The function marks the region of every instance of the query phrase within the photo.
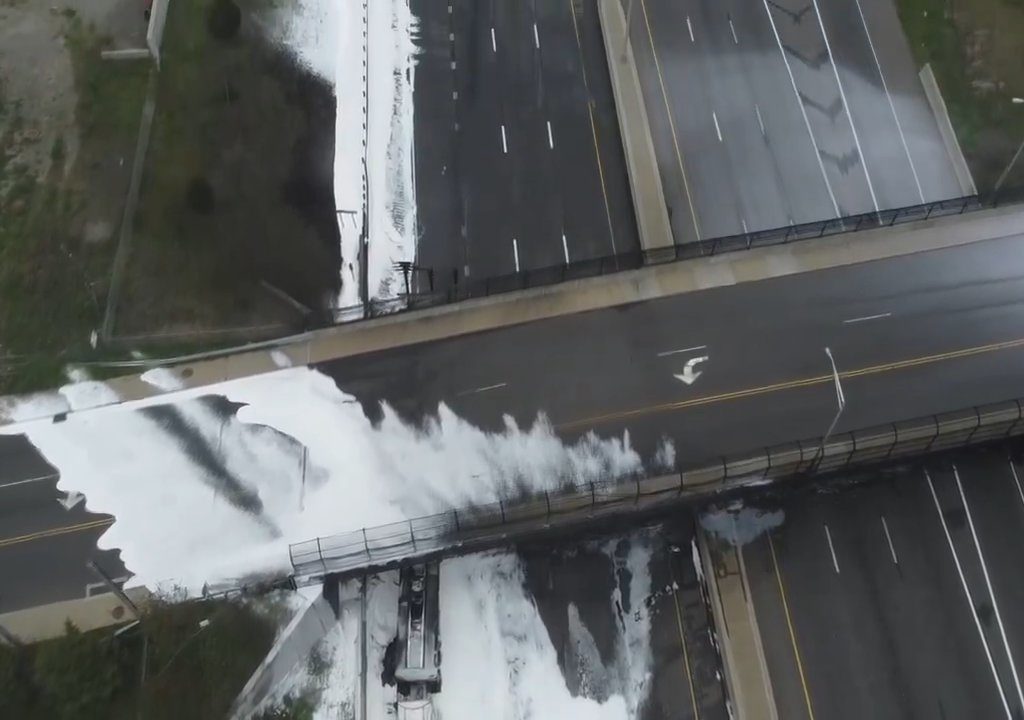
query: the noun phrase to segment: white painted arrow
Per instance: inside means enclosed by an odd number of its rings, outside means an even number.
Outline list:
[[[705,362],[709,359],[707,355],[688,360],[685,366],[682,374],[673,375],[688,386],[693,384],[701,375],[702,371],[693,369],[699,364]]]
[[[69,511],[85,500],[85,495],[76,491],[72,491],[64,498],[59,500],[60,504],[65,507],[65,509]]]

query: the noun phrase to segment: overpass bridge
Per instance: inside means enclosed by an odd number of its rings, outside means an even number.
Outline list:
[[[721,461],[670,473],[603,482],[565,483],[553,490],[445,512],[293,544],[289,549],[296,585],[319,583],[327,576],[343,578],[506,546],[523,541],[618,525],[626,526],[684,505],[703,503],[755,487],[915,460],[925,456],[1024,436],[1024,400],[1014,400],[847,432],[828,438],[817,437],[725,458]]]

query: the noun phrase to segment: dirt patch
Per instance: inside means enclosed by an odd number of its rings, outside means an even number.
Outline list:
[[[339,242],[333,201],[334,99],[331,87],[295,64],[288,53],[264,39],[257,19],[267,0],[235,4],[230,0],[176,0],[170,7],[165,36],[156,115],[135,227],[135,237],[115,334],[183,333],[230,327],[302,326],[323,311],[338,287]],[[289,298],[313,311],[305,316]]]
[[[102,61],[99,52],[115,43],[74,8],[79,4],[95,14],[125,6],[125,0],[81,1],[58,7],[36,2],[9,3],[0,5],[0,393],[30,389],[56,381],[63,359],[91,351],[89,340],[102,309],[113,246],[111,235],[118,226],[149,63],[113,64]]]
[[[1019,0],[897,0],[899,15],[918,63],[931,63],[979,191],[988,192],[1006,168],[1024,136],[1024,104],[1015,103],[1013,98],[1024,98],[1024,2]],[[1006,188],[1024,187],[1024,163],[1015,168],[1003,183]]]

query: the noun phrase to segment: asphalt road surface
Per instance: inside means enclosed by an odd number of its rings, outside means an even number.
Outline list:
[[[682,512],[678,518],[664,524],[639,530],[625,537],[593,539],[581,542],[529,544],[519,547],[527,587],[547,628],[571,692],[580,692],[581,670],[591,663],[580,633],[569,618],[571,607],[592,639],[605,666],[622,650],[615,644],[621,628],[645,615],[650,624],[649,638],[651,657],[646,703],[639,709],[638,720],[726,720],[728,716],[724,701],[720,663],[712,641],[711,620],[694,564],[691,546],[694,530],[692,516]],[[649,546],[650,593],[638,607],[630,601],[631,567],[627,559],[631,543],[644,542]],[[601,675],[589,667],[591,677],[581,679],[585,682],[601,681]],[[601,693],[602,688],[589,688],[590,697]]]
[[[837,411],[825,346],[830,347],[842,375],[847,404],[836,429],[840,431],[1018,397],[1024,392],[1018,368],[1024,360],[1021,314],[1024,295],[1024,261],[1018,237],[693,293],[329,362],[318,367],[361,401],[370,417],[379,416],[381,400],[389,403],[406,419],[417,421],[434,414],[442,401],[476,426],[501,431],[506,413],[525,428],[543,412],[568,442],[592,430],[603,436],[629,434],[631,443],[644,458],[653,458],[663,437],[673,441],[680,464],[698,464],[727,454],[823,434]],[[23,438],[0,445],[1,483],[18,481],[47,472]],[[38,483],[31,486],[38,512],[29,531],[63,527],[71,522],[41,505],[54,502],[52,491]],[[7,577],[21,577],[25,563],[44,563],[49,556],[44,544],[30,543],[33,551],[17,562],[0,546],[0,571]],[[51,590],[66,593],[80,594],[82,589],[53,577]],[[76,545],[81,564],[93,549],[90,539]],[[4,529],[2,538],[25,534]]]
[[[962,194],[923,90],[891,0],[764,0],[747,4],[734,0],[636,0],[630,19],[630,36],[647,107],[676,242],[723,236],[956,197]]]
[[[412,7],[420,23],[420,56],[415,75],[416,186],[418,213],[417,265],[432,270],[437,290],[459,280],[479,279],[635,250],[639,245],[601,33],[594,1],[413,0]],[[426,287],[427,272],[415,275],[420,288]]]
[[[748,576],[780,718],[1018,718],[1024,710],[1020,671],[1024,647],[1024,591],[1017,550],[1024,535],[1024,492],[1007,455],[989,452],[919,470],[851,490],[791,497],[782,501],[783,524],[744,547]]]

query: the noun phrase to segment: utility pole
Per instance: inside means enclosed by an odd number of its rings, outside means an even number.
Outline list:
[[[822,439],[818,454],[819,465],[824,455],[824,449],[837,424],[839,419],[845,408],[846,402],[839,375],[832,353],[829,347],[825,347],[825,352],[830,362],[836,395],[838,409]]]
[[[1023,138],[1015,153],[1002,173],[997,180],[993,188],[993,196],[995,196],[1009,175],[1024,150],[1024,140]],[[1011,101],[1013,105],[1019,105],[1024,104],[1024,98],[1013,97]]]

